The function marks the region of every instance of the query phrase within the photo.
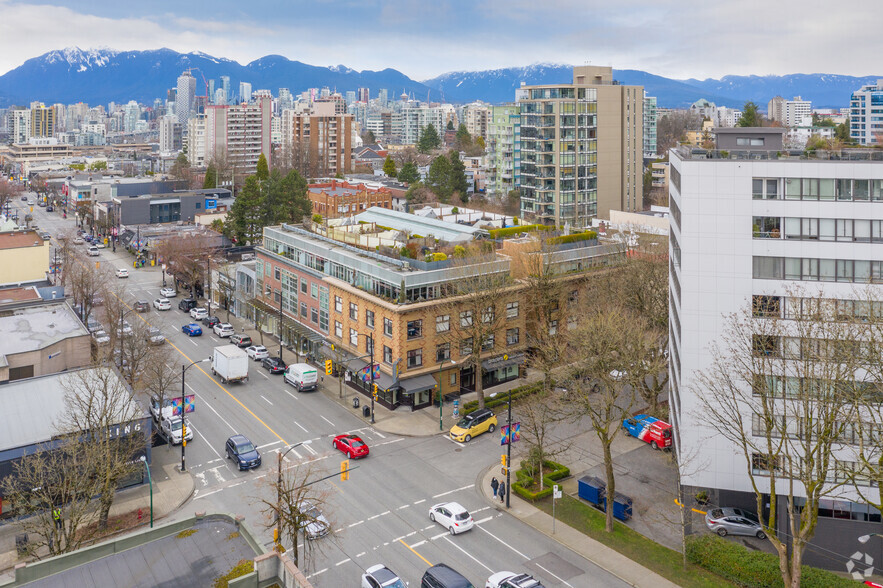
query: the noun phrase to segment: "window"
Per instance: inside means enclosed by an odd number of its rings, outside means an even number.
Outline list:
[[[753,351],[755,355],[759,355],[778,356],[779,338],[774,336],[766,335],[753,335],[752,338]]]
[[[308,308],[306,303],[301,301],[300,306],[300,313],[302,317],[306,318],[308,315]]]
[[[392,364],[392,349],[389,347],[384,345],[383,348],[383,361],[388,364]]]
[[[782,257],[753,256],[753,277],[759,279],[783,279]],[[785,278],[789,280],[794,278]]]
[[[482,315],[482,321],[485,323],[493,323],[495,316],[495,310],[494,306],[489,306],[483,310]]]
[[[393,325],[392,320],[388,318],[383,318],[383,331],[386,336],[392,337],[393,333]]]
[[[308,280],[304,278],[300,278],[300,288],[302,293],[307,294],[309,290]]]
[[[752,298],[753,316],[758,317],[777,317],[781,316],[781,297],[779,296],[753,295]]]
[[[767,456],[755,453],[751,455],[752,474],[768,474],[772,471],[780,472],[782,464],[781,465],[782,456]]]
[[[781,219],[778,217],[753,217],[753,238],[780,238],[781,223]]]
[[[358,348],[358,333],[356,329],[349,328],[349,337],[350,343],[353,347]]]
[[[453,370],[450,374],[450,385],[454,387],[457,383],[457,372]]]
[[[281,271],[279,266],[274,267],[274,278],[277,280],[281,280]]]
[[[467,356],[472,354],[473,346],[473,338],[469,337],[462,340],[460,346],[460,356]]]
[[[339,313],[342,313],[342,298],[338,296],[334,296],[334,303],[335,311]]]
[[[517,345],[519,342],[519,328],[515,328],[507,329],[506,334],[506,341],[508,346]]]
[[[311,297],[315,299],[318,299],[319,294],[318,285],[319,284],[313,283],[311,285]]]
[[[334,333],[337,338],[342,338],[342,323],[338,321],[334,321]]]
[[[490,333],[484,340],[482,344],[482,351],[489,351],[493,349],[495,345],[495,333]]]
[[[461,327],[468,327],[472,326],[473,322],[473,314],[471,310],[467,311],[460,311],[460,323]]]
[[[407,322],[407,337],[409,340],[418,338],[422,337],[422,320],[416,320]]]
[[[319,313],[318,308],[312,307],[311,310],[311,320],[314,324],[318,324],[319,320]]]
[[[752,183],[752,193],[753,199],[777,199],[779,194],[778,186],[779,179],[753,178]]]
[[[351,302],[350,304],[349,302],[349,318],[353,320],[358,320],[358,308],[357,304]]]
[[[422,349],[417,349],[413,350],[409,350],[407,353],[407,368],[414,368],[422,366]]]
[[[507,303],[506,308],[506,318],[509,319],[517,318],[519,314],[519,304],[516,300],[516,302],[511,302]]]
[[[439,333],[448,332],[450,329],[450,315],[440,315],[436,317],[436,332]]]
[[[444,343],[437,346],[436,355],[436,361],[439,363],[449,360],[451,357],[450,343]]]

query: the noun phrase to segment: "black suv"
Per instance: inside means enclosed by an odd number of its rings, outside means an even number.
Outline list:
[[[267,357],[262,360],[262,366],[270,371],[271,374],[281,374],[285,372],[286,366],[283,361],[280,357]]]
[[[425,573],[421,582],[421,588],[472,588],[472,584],[467,579],[454,569],[442,563],[429,568]]]
[[[206,316],[201,322],[209,328],[213,327],[221,322],[218,316]]]
[[[179,310],[189,313],[191,309],[197,306],[197,302],[191,298],[186,298],[179,301],[178,306]]]
[[[140,300],[135,302],[132,308],[137,312],[141,313],[149,311],[150,307],[149,302]]]

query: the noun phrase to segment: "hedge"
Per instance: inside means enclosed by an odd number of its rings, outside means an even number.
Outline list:
[[[544,460],[542,466],[551,468],[553,471],[543,476],[544,489],[534,492],[525,487],[525,485],[533,485],[533,479],[528,473],[525,467],[525,462],[521,461],[521,468],[515,472],[517,481],[512,484],[512,490],[517,494],[527,500],[534,501],[551,495],[553,491],[554,482],[569,476],[570,472],[569,468],[561,464],[552,461]]]
[[[712,535],[688,536],[686,549],[688,560],[734,583],[747,588],[783,588],[778,556],[772,554],[751,550],[737,543]],[[856,582],[841,577],[831,572],[803,565],[802,569],[801,588],[824,588],[855,587]]]
[[[531,224],[529,225],[524,225],[490,230],[489,232],[492,239],[498,239],[522,233],[539,230],[540,231],[549,230],[553,229],[553,227],[541,224]]]
[[[570,243],[580,241],[597,239],[598,235],[597,231],[585,231],[585,232],[555,237],[548,239],[548,244],[557,244]]]
[[[541,380],[540,382],[528,384],[512,389],[511,394],[512,400],[532,395],[543,390],[543,384]],[[493,408],[498,406],[505,405],[509,398],[509,392],[498,394],[495,398],[485,397],[485,408]],[[478,409],[478,400],[463,403],[460,413],[465,416]],[[554,382],[549,385],[554,388]]]

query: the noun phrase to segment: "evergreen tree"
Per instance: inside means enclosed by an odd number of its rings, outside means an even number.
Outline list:
[[[456,146],[457,150],[464,151],[469,149],[472,145],[472,138],[465,125],[464,124],[460,124],[457,130],[456,135]]]
[[[451,192],[457,192],[460,198],[463,203],[468,203],[469,199],[467,178],[465,172],[465,166],[459,156],[459,152],[452,150],[449,155],[450,159],[450,168],[448,185]]]
[[[387,156],[382,169],[384,173],[387,176],[391,178],[396,178],[396,167],[394,162],[390,155]]]
[[[431,123],[426,126],[420,136],[417,145],[419,153],[428,153],[437,148],[441,145],[441,140],[438,133],[433,125]]]
[[[213,164],[210,163],[207,168],[203,185],[203,189],[217,188],[217,171]]]
[[[362,135],[363,143],[366,145],[371,145],[376,143],[376,139],[374,133],[369,129]]]
[[[413,161],[406,161],[403,165],[397,176],[399,181],[409,184],[414,184],[420,180],[420,175],[416,165]]]
[[[189,178],[191,165],[187,157],[184,153],[180,153],[176,159],[170,170],[170,175],[176,179],[185,179]]]
[[[269,170],[267,160],[264,154],[261,153],[258,160],[256,168],[256,175],[258,180],[263,183],[267,181],[269,177]]]
[[[247,178],[244,186],[235,199],[228,215],[228,222],[231,227],[231,231],[238,245],[253,245],[260,242],[264,218],[263,199],[261,195],[261,187],[256,175],[252,175]]]
[[[838,125],[835,130],[835,139],[847,143],[851,142],[850,129],[850,120],[848,116],[846,121]]]
[[[761,116],[758,111],[758,106],[752,101],[747,101],[743,107],[742,115],[738,123],[738,127],[757,127],[762,126],[762,121]]]
[[[454,130],[453,121],[454,120],[448,120],[446,128],[448,130]]]
[[[450,180],[451,172],[451,160],[447,157],[442,155],[435,158],[431,164],[427,176],[427,184],[434,192],[442,202],[447,202],[451,194]]]
[[[270,175],[262,204],[264,226],[277,225],[283,223],[300,223],[304,217],[312,213],[312,206],[307,194],[308,190],[307,181],[295,170],[291,170],[284,178],[279,171],[274,169]]]
[[[475,140],[475,145],[479,147],[482,151],[483,153],[486,148],[486,143],[482,136],[478,136]]]

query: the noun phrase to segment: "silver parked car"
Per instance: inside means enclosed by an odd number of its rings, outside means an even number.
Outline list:
[[[754,536],[760,539],[765,539],[766,535],[763,530],[756,515],[751,512],[737,508],[722,507],[710,509],[705,516],[706,525],[712,531],[723,537],[729,534],[735,535]]]

